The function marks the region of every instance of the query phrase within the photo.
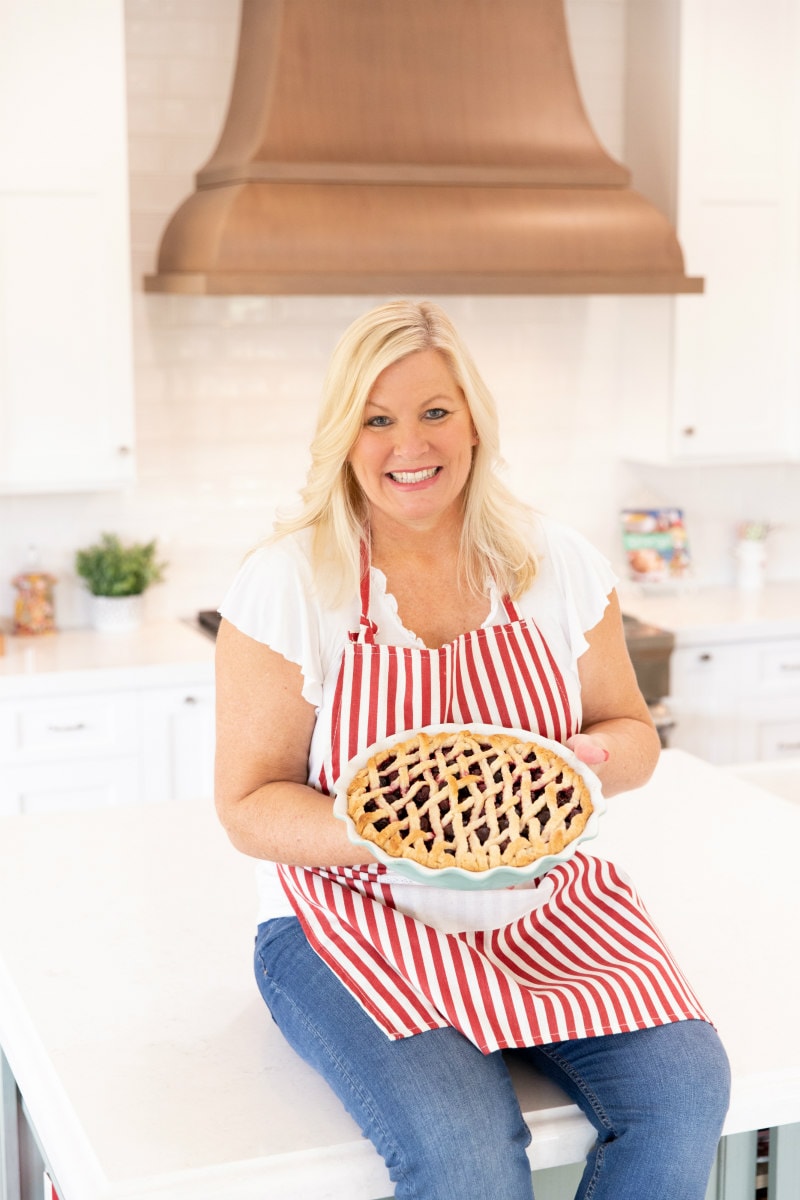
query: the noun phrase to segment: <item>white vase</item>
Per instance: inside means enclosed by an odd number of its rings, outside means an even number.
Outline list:
[[[763,540],[752,540],[742,539],[736,544],[735,555],[737,562],[737,585],[740,590],[752,592],[761,589],[764,584],[766,560],[766,546]]]
[[[125,633],[134,631],[139,628],[142,622],[143,596],[139,595],[112,597],[104,596],[91,596],[90,618],[92,626],[96,631]]]

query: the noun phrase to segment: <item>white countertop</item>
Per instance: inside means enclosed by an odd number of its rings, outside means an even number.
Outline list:
[[[173,620],[148,623],[132,633],[101,633],[88,629],[70,630],[37,636],[5,637],[5,653],[0,656],[0,698],[53,691],[108,689],[125,686],[169,684],[175,678],[182,683],[191,679],[197,682],[213,679],[214,643],[190,622]]]
[[[383,1163],[323,1083],[284,1043],[257,995],[251,965],[255,907],[252,864],[231,849],[209,806],[172,805],[0,819],[0,1039],[68,1200],[255,1200],[269,1194],[285,1200],[364,1200],[392,1192]],[[800,1121],[800,1025],[796,1015],[800,968],[790,940],[800,905],[796,850],[800,834],[800,804],[768,794],[680,751],[666,751],[648,787],[611,799],[592,850],[631,872],[650,911],[720,1030],[731,1057],[734,1083],[726,1133]],[[580,1159],[591,1139],[587,1122],[557,1090],[525,1076],[518,1084],[524,1110],[533,1117],[532,1162],[540,1168]]]
[[[618,589],[622,610],[644,621],[672,631],[676,634],[676,645],[683,646],[712,642],[722,643],[765,638],[800,637],[800,581],[767,584],[759,591],[749,592],[730,587],[701,588],[688,585],[672,590],[657,588],[648,590],[641,585],[621,582]]]

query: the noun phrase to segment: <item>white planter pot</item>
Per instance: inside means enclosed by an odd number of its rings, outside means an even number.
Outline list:
[[[142,623],[143,605],[143,595],[137,595],[116,597],[96,596],[91,597],[90,617],[92,626],[96,631],[126,633],[138,629]]]

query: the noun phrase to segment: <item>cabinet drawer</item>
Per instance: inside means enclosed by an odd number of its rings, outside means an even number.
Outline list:
[[[19,764],[74,759],[100,755],[133,753],[137,749],[139,737],[139,716],[135,694],[118,693],[107,695],[78,695],[39,698],[17,702],[9,702],[0,706],[0,761]]]
[[[791,641],[768,643],[758,647],[757,660],[758,691],[768,694],[784,693],[797,696],[800,700],[800,639]]]
[[[675,649],[672,655],[670,666],[670,696],[689,709],[706,710],[710,708],[715,712],[736,707],[743,670],[747,670],[747,659],[740,648],[727,645],[710,645]]]
[[[758,759],[763,760],[772,760],[784,758],[800,759],[800,718],[781,721],[760,721],[758,727]]]
[[[96,809],[123,804],[133,804],[139,800],[141,764],[136,756],[120,756],[102,759],[17,766],[0,766],[0,815],[20,815],[49,812]]]

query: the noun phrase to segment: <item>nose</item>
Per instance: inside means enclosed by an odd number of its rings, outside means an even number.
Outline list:
[[[426,452],[430,444],[426,428],[418,421],[414,420],[409,422],[398,421],[393,428],[393,452],[396,457],[409,461],[417,459]]]

